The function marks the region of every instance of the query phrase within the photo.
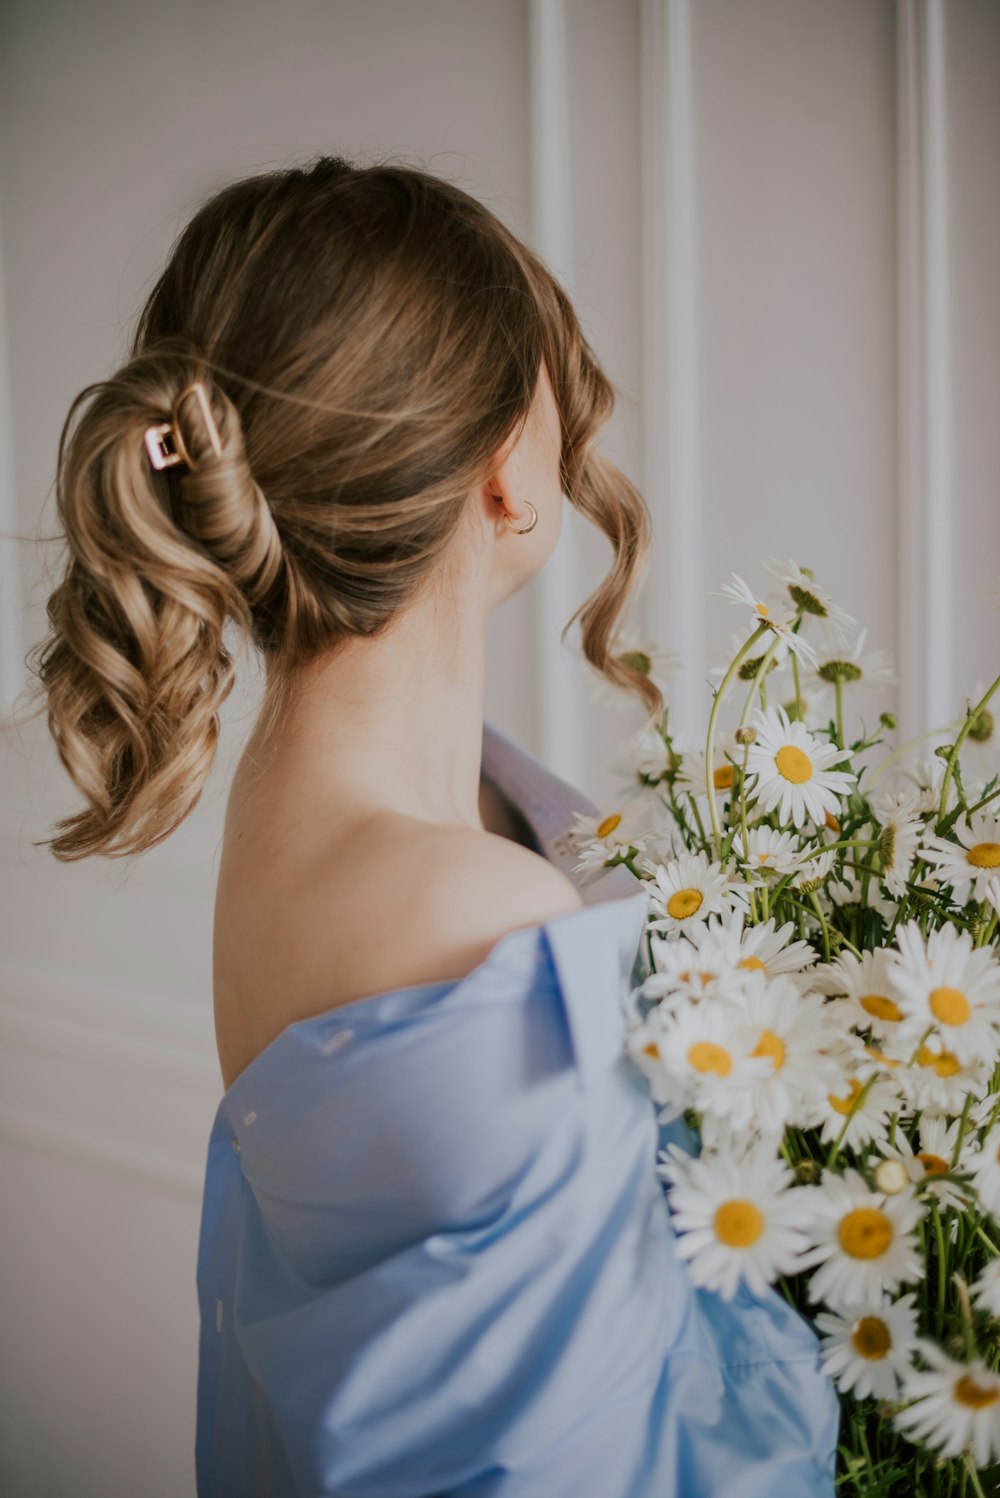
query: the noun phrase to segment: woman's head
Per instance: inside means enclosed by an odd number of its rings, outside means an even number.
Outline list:
[[[49,842],[58,858],[137,853],[166,837],[196,803],[215,754],[219,707],[233,686],[234,661],[222,633],[232,623],[268,659],[268,712],[274,712],[302,667],[349,637],[375,636],[432,582],[469,522],[469,496],[495,481],[499,517],[512,455],[551,452],[552,483],[611,539],[612,571],[565,625],[580,618],[583,655],[610,680],[637,691],[653,713],[662,705],[654,684],[614,654],[614,628],[638,580],[649,547],[649,517],[639,493],[591,444],[613,406],[613,390],[590,351],[568,298],[544,265],[486,207],[456,186],[411,167],[322,157],[309,165],[248,177],[211,196],[183,230],[141,313],[126,364],[79,394],[68,414],[60,442],[56,494],[68,552],[65,575],[48,600],[49,635],[36,649],[36,671],[62,761],[89,804]],[[538,570],[556,544],[561,516],[549,493],[535,501],[541,515],[533,533],[511,538],[515,586]],[[173,422],[193,462],[155,470],[144,439],[150,424]],[[208,396],[210,423],[194,398],[178,399],[197,381]]]

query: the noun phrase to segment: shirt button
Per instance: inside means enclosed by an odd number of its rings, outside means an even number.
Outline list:
[[[238,1140],[235,1136],[231,1138],[231,1146],[236,1153],[240,1153],[241,1147]]]

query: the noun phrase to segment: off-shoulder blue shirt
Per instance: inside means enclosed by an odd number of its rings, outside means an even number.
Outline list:
[[[759,1298],[743,1288],[731,1303],[693,1286],[680,1259],[654,1157],[668,1138],[695,1152],[698,1141],[680,1120],[659,1126],[645,1079],[624,1051],[624,997],[642,975],[647,893],[620,867],[581,889],[583,908],[506,934],[465,978],[381,992],[292,1024],[246,1067],[221,1099],[209,1142],[197,1270],[201,1321],[196,1450],[198,1498],[709,1498],[833,1498],[839,1407],[810,1326],[775,1290]],[[539,850],[573,877],[560,834],[588,800],[489,724],[484,727],[483,772],[526,817]]]

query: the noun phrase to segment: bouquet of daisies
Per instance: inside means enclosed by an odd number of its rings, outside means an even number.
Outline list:
[[[621,862],[649,886],[645,979],[627,1000],[628,1045],[666,1122],[681,1116],[701,1137],[697,1156],[670,1143],[657,1157],[679,1245],[695,1282],[725,1297],[775,1284],[816,1329],[825,1368],[843,1395],[837,1490],[845,1494],[983,1495],[1000,1491],[1000,789],[990,702],[1000,682],[980,692],[946,743],[912,762],[884,746],[892,715],[849,738],[845,725],[851,693],[893,681],[891,665],[804,568],[776,561],[769,565],[781,594],[764,602],[737,576],[723,590],[747,620],[717,681],[704,743],[684,743],[670,732],[668,712],[629,746],[624,801],[567,831],[584,881]],[[667,663],[656,648],[632,643],[626,658],[655,677]]]

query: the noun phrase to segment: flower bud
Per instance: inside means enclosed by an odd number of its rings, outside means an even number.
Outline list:
[[[880,725],[887,730],[893,730],[897,728],[898,724],[896,716],[890,712],[883,712],[880,716]]]
[[[736,741],[741,747],[746,747],[752,745],[757,739],[757,730],[748,724],[737,728],[735,735]]]
[[[895,1159],[884,1159],[874,1168],[874,1179],[877,1189],[888,1195],[895,1195],[902,1191],[909,1182],[909,1177],[905,1166],[901,1160]]]

